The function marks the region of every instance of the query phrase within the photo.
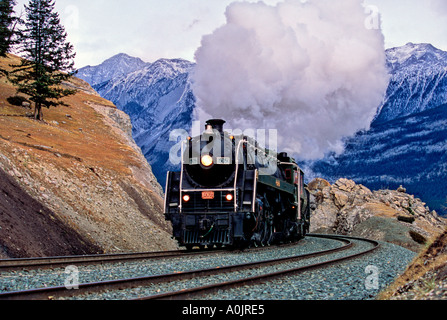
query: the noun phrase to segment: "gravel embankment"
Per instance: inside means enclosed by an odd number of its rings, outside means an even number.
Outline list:
[[[397,277],[415,257],[415,253],[401,247],[387,243],[381,243],[381,247],[378,251],[361,258],[321,269],[305,272],[298,275],[271,281],[266,284],[251,286],[242,290],[227,290],[214,295],[209,295],[202,298],[214,300],[222,299],[227,300],[368,300],[375,299],[378,293],[394,281]]]
[[[229,290],[217,295],[207,297],[203,299],[248,299],[252,300],[305,299],[372,299],[379,291],[390,283],[406,266],[414,258],[414,253],[400,247],[384,243],[379,251],[364,258],[332,267],[308,272],[295,276],[272,281],[265,285],[252,286],[237,290]],[[226,252],[187,258],[174,258],[151,261],[144,261],[110,264],[95,266],[78,267],[80,283],[138,277],[230,265],[277,258],[325,250],[340,246],[341,242],[325,239],[308,238],[291,247],[273,247],[263,251],[253,252]],[[195,279],[191,281],[180,281],[169,284],[159,284],[146,288],[139,288],[128,291],[111,292],[88,297],[88,299],[126,299],[171,291],[199,285],[205,285],[219,281],[225,281],[286,268],[297,267],[305,263],[315,262],[322,258],[314,258],[284,265],[262,268],[258,268],[240,272],[234,272],[223,275]],[[0,274],[0,291],[13,291],[34,288],[53,286],[63,286],[67,276],[64,269],[38,270],[26,272],[4,272]],[[369,290],[365,289],[365,282],[370,275],[365,272],[366,266],[374,266],[378,272],[379,289]],[[364,245],[360,245],[358,250],[365,249]],[[332,256],[333,258],[344,253],[338,253]]]
[[[186,258],[182,257],[178,258],[169,258],[158,260],[144,260],[131,262],[113,263],[107,263],[103,265],[85,266],[77,266],[79,271],[79,283],[86,283],[129,278],[163,274],[229,265],[244,263],[307,253],[314,251],[321,251],[341,246],[342,243],[324,239],[308,238],[291,247],[272,247],[266,250],[256,252],[252,251],[240,252],[220,252],[210,255],[199,255]],[[63,286],[67,275],[64,268],[23,271],[0,272],[0,292],[6,292],[38,288],[57,286]]]

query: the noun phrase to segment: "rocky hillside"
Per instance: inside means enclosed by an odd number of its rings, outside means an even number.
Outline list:
[[[379,299],[386,300],[445,300],[447,297],[447,232],[445,232],[438,237],[424,250],[420,254],[408,267],[406,271],[390,286],[380,294]]]
[[[435,211],[431,211],[421,200],[407,193],[405,188],[401,187],[397,190],[386,190],[372,191],[362,185],[356,184],[353,180],[341,179],[332,185],[324,179],[316,179],[308,185],[317,206],[311,217],[311,232],[337,233],[338,234],[359,236],[393,243],[407,248],[416,252],[420,251],[428,241],[432,240],[444,232],[447,226],[447,221],[439,217]]]
[[[18,103],[8,98],[16,95],[15,88],[3,77],[0,82],[0,258],[14,257],[44,256],[106,252],[120,252],[173,249],[177,245],[170,239],[170,229],[162,214],[163,206],[162,191],[144,157],[132,138],[132,127],[129,117],[110,102],[98,96],[86,82],[76,79],[66,84],[79,89],[77,94],[64,100],[70,107],[62,106],[44,110],[44,123],[30,119],[32,112],[27,103]],[[18,58],[11,56],[0,61],[0,68],[6,68]]]
[[[120,109],[130,116],[133,126],[133,137],[148,161],[153,167],[153,172],[160,184],[164,186],[167,171],[179,170],[178,166],[173,164],[169,160],[169,154],[171,149],[177,142],[170,141],[170,133],[175,129],[183,129],[189,132],[192,122],[192,116],[195,106],[195,98],[191,88],[190,75],[194,68],[195,64],[181,59],[161,59],[152,63],[144,63],[138,58],[132,58],[125,54],[119,54],[96,66],[88,66],[79,70],[78,77],[86,81],[99,92],[102,97],[111,101]]]

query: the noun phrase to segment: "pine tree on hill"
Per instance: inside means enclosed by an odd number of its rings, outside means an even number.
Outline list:
[[[8,52],[13,41],[14,27],[13,28],[14,22],[18,20],[13,16],[14,10],[15,0],[0,0],[0,57],[5,57]]]
[[[12,65],[13,69],[10,73],[9,78],[12,83],[18,87],[17,92],[27,94],[35,104],[34,118],[37,120],[43,120],[42,106],[48,108],[66,104],[59,99],[73,94],[77,91],[63,88],[62,83],[67,80],[76,72],[74,68],[74,60],[75,55],[73,46],[66,40],[67,34],[63,26],[61,25],[59,16],[55,9],[55,0],[30,0],[28,6],[25,5],[25,12],[26,16],[20,33],[18,50],[23,58],[21,65]]]

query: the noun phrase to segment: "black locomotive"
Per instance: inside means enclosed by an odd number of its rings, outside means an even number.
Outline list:
[[[183,144],[181,172],[168,172],[167,177],[165,197],[165,218],[172,222],[173,234],[181,246],[191,249],[195,247],[234,247],[265,246],[276,243],[300,240],[309,232],[310,220],[310,212],[309,193],[304,183],[304,174],[295,161],[285,153],[273,154],[268,150],[259,146],[254,139],[244,135],[234,136],[223,131],[225,121],[216,119],[207,121],[205,131],[201,136],[188,138]]]

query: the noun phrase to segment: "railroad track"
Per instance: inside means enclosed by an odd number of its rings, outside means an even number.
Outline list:
[[[314,237],[331,239],[343,244],[333,249],[286,257],[279,259],[259,261],[242,264],[205,269],[128,279],[105,281],[93,283],[80,284],[77,290],[68,290],[65,286],[4,293],[0,294],[0,300],[43,300],[73,297],[84,299],[89,299],[87,296],[104,292],[117,290],[121,292],[149,286],[155,288],[163,284],[175,284],[182,281],[191,281],[202,277],[206,283],[213,283],[204,286],[200,285],[187,289],[174,290],[170,292],[158,293],[154,288],[151,294],[141,294],[134,300],[177,299],[188,299],[226,289],[255,284],[290,275],[334,264],[364,255],[376,250],[379,246],[377,242],[364,239],[337,236],[317,235],[310,235]],[[263,267],[280,266],[306,260],[314,257],[327,256],[336,252],[346,251],[354,247],[352,240],[369,242],[369,250],[344,255],[340,258],[326,260],[322,262],[312,263],[297,267],[293,267],[273,272],[262,272]],[[235,273],[243,274],[239,279],[228,281],[211,280],[212,278],[230,274]],[[261,273],[253,276],[242,273],[256,271]],[[124,299],[129,299],[134,293],[125,293]]]
[[[128,253],[114,254],[105,254],[76,256],[69,256],[38,258],[8,259],[0,260],[0,272],[5,271],[23,270],[44,269],[49,269],[59,267],[64,267],[72,265],[91,265],[108,263],[121,262],[149,259],[160,259],[178,257],[186,257],[196,255],[211,255],[220,252],[227,251],[224,249],[214,249],[212,250],[191,251],[185,250],[179,250],[156,252]],[[262,248],[254,248],[250,250],[262,250]]]
[[[174,251],[154,252],[133,253],[113,254],[90,255],[80,256],[53,257],[45,258],[36,258],[14,259],[0,260],[0,271],[22,270],[43,269],[61,267],[80,264],[85,265],[91,265],[107,263],[120,262],[149,259],[160,259],[174,257],[185,257],[197,254],[205,254],[203,255],[214,253],[219,251],[197,251],[175,250]]]
[[[325,267],[362,256],[370,253],[378,249],[381,245],[376,241],[352,237],[319,235],[309,235],[313,237],[328,238],[338,240],[345,242],[344,246],[334,249],[278,260],[266,262],[268,264],[273,263],[273,264],[311,258],[324,255],[328,255],[336,252],[348,250],[353,247],[353,243],[349,240],[357,240],[367,242],[371,244],[371,248],[354,254],[347,255],[343,257],[324,261],[303,266],[265,274],[229,281],[198,287],[176,291],[139,298],[133,300],[186,300],[223,290],[257,284],[290,275],[297,274],[307,271]]]

